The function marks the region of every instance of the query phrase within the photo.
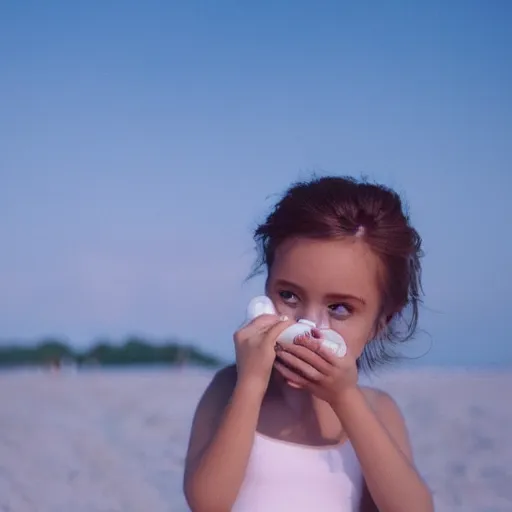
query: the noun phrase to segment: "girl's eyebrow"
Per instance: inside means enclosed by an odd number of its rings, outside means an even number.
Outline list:
[[[366,305],[366,301],[362,298],[358,296],[347,294],[334,293],[332,294],[328,294],[327,297],[334,302],[339,301],[353,300],[365,306]]]
[[[325,296],[334,302],[338,301],[340,302],[350,300],[356,301],[365,306],[366,302],[363,298],[358,296],[346,293],[329,293]],[[279,279],[275,281],[278,285],[291,288],[303,293],[304,293],[304,289],[297,284],[285,279]]]

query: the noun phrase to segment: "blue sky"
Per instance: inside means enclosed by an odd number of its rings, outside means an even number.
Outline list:
[[[409,202],[412,219],[423,237],[425,302],[421,326],[429,333],[416,343],[415,354],[433,345],[422,361],[428,364],[512,364],[512,343],[508,324],[512,252],[509,199],[512,192],[512,4],[506,1],[268,2],[247,3],[221,0],[205,2],[29,2],[3,2],[0,11],[0,338],[31,339],[45,335],[65,336],[82,346],[99,337],[118,338],[130,333],[183,337],[224,356],[232,356],[232,333],[243,319],[246,303],[261,287],[261,279],[244,285],[253,257],[251,231],[286,185],[313,172],[364,175],[397,188]]]

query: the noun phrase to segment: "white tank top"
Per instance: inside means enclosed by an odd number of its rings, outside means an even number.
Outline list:
[[[322,447],[312,447],[276,440],[256,433],[244,481],[232,510],[234,512],[358,512],[360,503],[363,483],[363,478],[359,462],[349,440],[338,446]]]

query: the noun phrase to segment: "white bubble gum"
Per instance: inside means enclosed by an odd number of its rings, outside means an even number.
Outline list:
[[[266,314],[277,314],[277,313],[271,299],[266,296],[257,296],[250,301],[247,307],[247,319],[249,322],[253,320],[257,317]]]
[[[278,314],[271,300],[266,296],[257,296],[250,301],[247,308],[247,321],[251,321],[264,314]],[[322,346],[334,353],[337,357],[342,357],[346,355],[347,349],[346,344],[342,336],[337,332],[330,329],[320,329],[323,339]],[[311,330],[317,327],[315,323],[306,319],[300,319],[297,323],[292,325],[283,331],[276,341],[283,343],[293,343],[294,339],[298,336],[306,334],[311,334]]]

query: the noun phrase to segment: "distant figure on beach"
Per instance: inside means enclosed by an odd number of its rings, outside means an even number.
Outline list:
[[[181,348],[178,348],[178,354],[176,358],[176,362],[175,365],[177,369],[181,371],[184,370],[184,369],[188,362],[189,356],[188,349],[183,347],[179,347]]]
[[[52,358],[47,364],[48,370],[52,373],[59,373],[61,369],[61,360],[57,358]]]
[[[195,414],[189,441],[183,487],[189,506],[195,512],[217,511],[257,512],[433,512],[432,494],[416,470],[404,420],[393,398],[381,391],[358,384],[359,370],[369,370],[392,359],[394,344],[410,339],[416,330],[421,292],[421,237],[411,225],[398,194],[386,187],[349,178],[325,177],[293,185],[276,205],[264,223],[256,229],[254,237],[259,249],[258,267],[266,271],[265,291],[279,314],[265,314],[252,320],[234,334],[237,363],[218,372],[202,397]],[[345,339],[348,351],[340,358],[321,346],[322,330],[313,328],[312,335],[296,337],[292,343],[275,343],[281,332],[299,319],[309,319],[317,325],[333,329]]]

